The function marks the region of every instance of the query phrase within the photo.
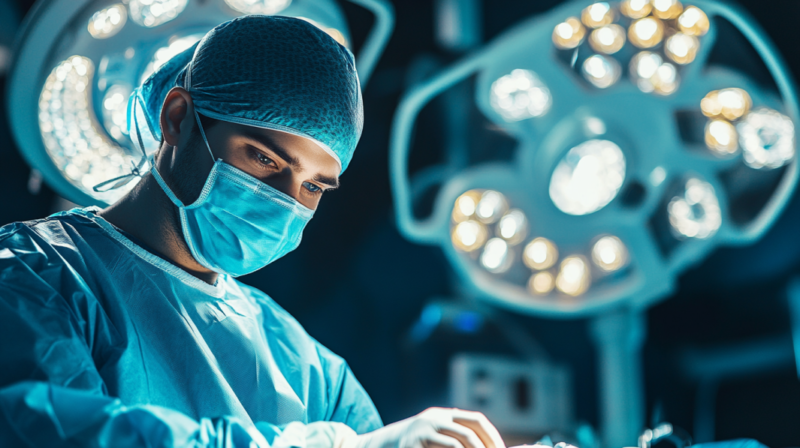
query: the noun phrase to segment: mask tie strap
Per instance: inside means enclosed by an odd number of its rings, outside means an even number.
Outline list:
[[[212,160],[212,162],[216,162],[216,158],[214,156],[213,152],[212,152],[205,133],[198,113],[196,109],[194,109],[194,113],[200,133],[207,148],[211,156]]]

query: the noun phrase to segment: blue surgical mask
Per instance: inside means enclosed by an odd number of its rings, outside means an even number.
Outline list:
[[[178,206],[184,238],[195,260],[208,269],[236,277],[253,272],[280,258],[295,249],[300,243],[303,231],[314,212],[286,194],[275,189],[218,158],[214,164],[198,199],[190,205],[184,205],[170,189],[158,172],[153,162],[151,172],[158,183],[173,203]],[[195,113],[200,132],[212,158],[214,158],[199,119]]]

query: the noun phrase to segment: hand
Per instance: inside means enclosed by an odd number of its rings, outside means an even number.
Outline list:
[[[505,444],[496,429],[483,414],[459,409],[431,408],[415,416],[387,426],[373,432],[358,436],[356,448],[505,448]]]

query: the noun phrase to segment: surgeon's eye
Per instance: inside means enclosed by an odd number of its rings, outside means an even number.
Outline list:
[[[261,152],[251,148],[251,155],[255,158],[257,162],[265,167],[277,167],[276,163],[270,158]]]
[[[311,194],[316,195],[322,194],[323,190],[318,186],[312,183],[308,182],[304,182],[303,184],[304,188],[311,193]]]

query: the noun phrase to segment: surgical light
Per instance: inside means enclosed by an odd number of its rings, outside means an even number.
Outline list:
[[[271,15],[276,14],[284,10],[291,4],[291,0],[225,0],[225,3],[233,9],[244,14],[256,14]]]
[[[523,241],[527,235],[528,229],[528,223],[524,213],[520,210],[516,209],[512,209],[501,218],[497,226],[497,235],[507,241],[509,245],[516,245]]]
[[[159,26],[174,19],[183,12],[187,5],[188,0],[129,0],[128,6],[130,10],[131,19],[136,23],[142,26],[151,28]]]
[[[555,168],[551,178],[549,190],[550,197],[554,204],[563,212],[572,215],[583,215],[595,212],[603,208],[616,197],[625,179],[626,167],[625,157],[621,149],[613,142],[606,140],[589,140],[569,150]]]
[[[688,35],[699,36],[705,35],[708,32],[710,25],[707,15],[700,9],[694,6],[688,6],[680,16],[677,21],[680,31]]]
[[[578,296],[584,293],[589,287],[591,283],[591,276],[589,268],[583,256],[576,255],[567,257],[562,261],[555,283],[556,288],[561,292],[570,296]]]
[[[476,207],[475,214],[478,220],[486,224],[491,224],[499,220],[504,213],[508,210],[508,203],[504,195],[496,191],[488,190],[482,194],[481,198]]]
[[[677,0],[652,0],[652,14],[656,17],[665,20],[675,19],[675,18],[679,17],[683,10],[683,5]]]
[[[620,4],[620,12],[624,15],[632,19],[638,19],[643,18],[650,14],[652,6],[649,0],[623,0]]]
[[[795,153],[795,129],[792,119],[774,110],[762,107],[749,112],[737,125],[740,146],[743,150],[745,164],[756,169],[772,169],[780,167],[794,159]]]
[[[481,265],[488,271],[492,273],[502,273],[508,270],[511,266],[513,262],[513,252],[506,241],[501,238],[492,238],[486,242],[484,249],[480,257]]]
[[[614,19],[614,13],[608,2],[598,2],[586,7],[581,14],[581,21],[588,27],[595,28],[611,24]]]
[[[665,62],[661,64],[654,75],[650,79],[650,81],[653,85],[655,94],[668,95],[674,93],[677,89],[681,81],[676,68],[673,64]]]
[[[667,208],[669,217],[669,221],[676,236],[680,238],[690,238],[705,239],[714,235],[721,225],[721,212],[719,203],[713,186],[707,182],[693,176],[686,181],[681,192],[670,200]]]
[[[664,33],[664,25],[659,19],[652,17],[646,17],[632,22],[628,30],[628,38],[631,43],[637,47],[644,49],[652,48],[657,45],[662,41]]]
[[[720,119],[715,119],[710,121],[706,124],[705,131],[705,143],[711,151],[719,155],[729,155],[735,153],[738,148],[738,135],[735,126],[726,120]]]
[[[569,17],[564,21],[555,26],[552,35],[552,39],[557,48],[562,49],[572,49],[581,44],[586,34],[586,30],[582,23],[576,17]]]
[[[550,91],[535,73],[529,70],[515,69],[510,73],[499,78],[491,86],[491,105],[506,121],[518,121],[543,115],[550,109],[552,102]]]
[[[455,247],[462,251],[471,252],[481,247],[486,241],[488,232],[485,226],[480,222],[472,220],[468,220],[457,224],[453,229],[452,234],[452,242]]]
[[[470,190],[457,198],[455,202],[452,215],[452,219],[456,222],[462,222],[473,217],[476,211],[477,207],[482,195],[481,191],[475,190]]]
[[[632,58],[629,65],[630,77],[640,90],[644,92],[653,92],[655,89],[653,78],[663,62],[662,58],[659,54],[647,51],[641,51]]]
[[[666,40],[665,45],[665,52],[668,57],[675,62],[682,65],[690,63],[695,59],[699,46],[699,42],[697,38],[691,35],[680,33],[675,33]]]
[[[528,282],[528,289],[532,294],[539,295],[545,295],[551,292],[555,285],[555,280],[551,272],[545,271],[535,273],[531,276]]]
[[[542,237],[537,237],[525,246],[523,253],[523,263],[532,270],[543,270],[551,267],[558,261],[558,250],[554,243],[547,239]]]
[[[117,142],[121,142],[127,133],[126,127],[127,125],[127,111],[128,99],[131,93],[131,88],[127,86],[118,84],[112,86],[107,89],[102,102],[103,107],[102,110],[104,120],[104,124],[109,133]]]
[[[724,118],[731,121],[737,120],[745,115],[750,109],[753,101],[745,90],[738,88],[726,88],[720,90],[710,91],[701,101],[700,106],[704,115],[711,118]]]
[[[162,47],[156,50],[149,63],[142,72],[141,77],[141,82],[144,82],[145,80],[173,57],[188,49],[202,38],[203,34],[193,34],[195,35],[171,39],[168,45]]]
[[[603,271],[608,272],[616,271],[625,266],[628,261],[628,252],[626,247],[622,241],[616,236],[609,235],[601,237],[597,240],[592,248],[592,259],[595,265]]]
[[[621,73],[621,69],[618,62],[614,59],[603,55],[595,55],[586,59],[582,66],[582,72],[587,80],[596,87],[603,89],[615,84],[619,78]]]
[[[89,20],[87,27],[90,34],[97,39],[105,39],[115,35],[124,27],[127,19],[127,10],[123,4],[116,4],[94,13]]]
[[[611,24],[593,30],[588,41],[593,49],[598,52],[608,54],[613,54],[619,51],[624,45],[626,40],[625,35],[625,30],[619,25],[615,24]]]

